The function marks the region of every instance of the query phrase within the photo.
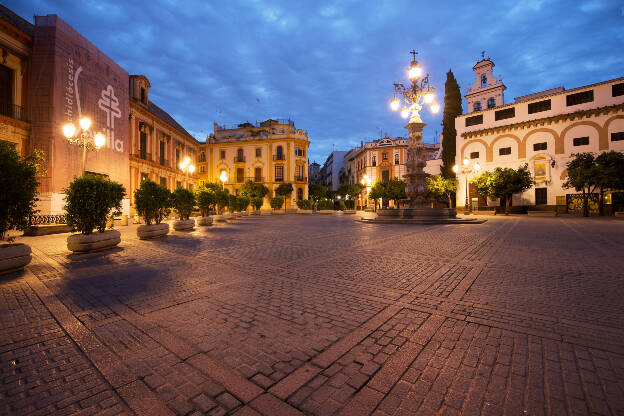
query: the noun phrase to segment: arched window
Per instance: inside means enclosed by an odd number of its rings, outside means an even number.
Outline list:
[[[483,87],[487,86],[487,75],[485,74],[484,73],[481,77],[481,87]]]
[[[298,188],[297,191],[297,198],[298,200],[302,200],[303,198],[303,188]]]
[[[473,106],[473,111],[480,111],[481,109],[481,103],[479,102],[475,102]]]
[[[487,105],[488,109],[493,108],[496,106],[496,102],[495,98],[490,98],[489,100],[488,98]]]

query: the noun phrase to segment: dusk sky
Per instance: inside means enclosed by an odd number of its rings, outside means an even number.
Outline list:
[[[2,3],[32,23],[34,15],[57,14],[131,74],[143,74],[151,81],[150,99],[168,112],[201,142],[213,129],[213,121],[222,124],[290,117],[298,128],[309,131],[311,160],[322,164],[332,149],[345,150],[381,135],[406,136],[405,120],[389,109],[388,102],[393,96],[393,82],[405,82],[412,49],[419,51],[418,57],[442,104],[447,70],[452,69],[464,95],[474,78],[472,68],[483,50],[495,62],[494,76],[500,75],[507,88],[504,102],[512,102],[515,97],[563,85],[567,89],[624,76],[624,4],[623,0],[565,1],[381,1],[261,1],[245,0],[207,1],[49,1],[12,0]],[[433,141],[436,132],[441,132],[441,113],[433,116],[428,109],[420,112],[426,124],[425,141]]]

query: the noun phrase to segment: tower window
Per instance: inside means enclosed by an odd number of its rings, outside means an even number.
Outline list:
[[[470,159],[478,159],[479,157],[479,152],[471,152],[470,155]]]
[[[142,103],[147,103],[146,96],[146,91],[144,87],[141,87],[140,92],[140,99]]]
[[[487,102],[487,107],[488,109],[493,108],[496,106],[496,102],[495,98],[489,98]]]
[[[483,123],[483,115],[481,114],[478,115],[470,117],[467,117],[465,122],[466,126],[467,127],[475,125],[478,125]]]
[[[528,113],[531,114],[539,112],[551,110],[551,100],[549,99],[532,103],[528,104]]]
[[[620,141],[624,140],[624,132],[613,132],[615,133],[611,133],[611,141]]]
[[[573,144],[574,146],[578,146],[589,145],[589,137],[581,137],[577,138],[574,138],[573,140]]]
[[[473,106],[473,110],[474,112],[482,110],[481,109],[481,102],[475,102]]]
[[[613,97],[620,96],[624,95],[624,83],[618,83],[620,84],[616,84],[612,85],[612,95]]]
[[[497,111],[495,113],[495,120],[501,120],[515,117],[515,107],[511,107],[506,109]]]
[[[486,74],[482,74],[481,77],[481,87],[483,87],[487,86],[487,76]]]
[[[503,148],[499,148],[499,155],[510,155],[511,153],[511,147],[507,147]]]
[[[533,146],[534,151],[547,150],[547,142],[541,142],[537,143],[534,143]]]

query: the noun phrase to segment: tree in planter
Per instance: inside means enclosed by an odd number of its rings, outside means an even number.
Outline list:
[[[382,208],[385,204],[385,201],[387,201],[387,195],[386,184],[380,181],[376,181],[369,193],[369,198],[374,200],[375,206],[375,211],[377,208],[377,200],[380,199],[382,200],[381,204]]]
[[[238,196],[237,199],[238,210],[241,211],[246,211],[248,208],[250,204],[250,200],[248,197],[242,196]]]
[[[35,208],[38,182],[37,175],[41,173],[41,167],[43,163],[43,151],[36,151],[30,155],[22,158],[18,153],[13,145],[0,140],[0,241],[4,240],[6,234],[9,229],[23,230],[28,224],[28,217],[36,213]],[[13,237],[8,239],[12,241]]]
[[[308,190],[309,198],[313,201],[315,205],[326,196],[326,190],[323,186],[316,184],[310,184]]]
[[[252,206],[256,211],[261,209],[260,208],[262,207],[263,203],[263,198],[259,197],[252,197],[250,201]]]
[[[229,200],[229,193],[227,189],[217,189],[215,192],[215,201],[217,208],[218,213],[221,214],[226,207],[228,206]]]
[[[407,198],[406,191],[405,193],[406,182],[400,179],[396,178],[392,178],[385,184],[386,192],[386,198],[394,201],[395,208],[398,208],[398,200]]]
[[[312,203],[310,200],[300,199],[302,200],[297,200],[297,205],[299,209],[304,210],[308,210],[312,209]]]
[[[318,209],[321,210],[333,210],[334,206],[334,204],[333,200],[329,199],[324,199],[318,202]]]
[[[532,176],[527,164],[516,169],[497,167],[494,171],[484,173],[485,177],[480,180],[474,180],[480,177],[472,179],[471,183],[475,184],[478,193],[485,196],[490,196],[496,198],[503,198],[505,201],[505,215],[508,215],[512,196],[517,193],[521,193],[529,189],[533,186]]]
[[[201,187],[197,190],[195,198],[199,209],[201,213],[202,217],[207,217],[210,211],[214,209],[216,204],[216,196],[215,192],[211,191],[204,187]]]
[[[283,197],[284,200],[291,195],[293,191],[293,187],[292,184],[288,183],[281,183],[275,191],[276,195]],[[286,212],[286,206],[284,203],[284,209]]]
[[[144,218],[146,225],[151,225],[152,223],[159,224],[170,214],[172,205],[172,196],[170,191],[165,187],[157,184],[150,180],[146,180],[141,183],[139,188],[134,192],[135,208],[138,214]]]
[[[604,215],[604,195],[606,190],[615,190],[624,189],[624,153],[613,151],[608,152],[603,152],[595,158],[597,180],[596,181],[599,192],[599,215]]]
[[[441,175],[431,175],[426,178],[426,183],[427,189],[430,195],[437,197],[447,197],[448,208],[452,208],[452,195],[456,194],[457,188],[457,179],[453,177],[446,178]]]
[[[269,192],[269,188],[262,184],[258,183],[254,183],[253,181],[249,180],[243,184],[239,190],[239,195],[245,197],[250,198],[257,197],[264,198]]]
[[[120,184],[99,176],[85,176],[83,177],[75,178],[64,191],[66,204],[64,208],[66,212],[66,221],[73,231],[77,231],[83,234],[91,234],[95,228],[100,232],[106,231],[106,223],[109,215],[119,215],[121,212],[121,202],[125,194],[125,188]]]
[[[274,210],[278,210],[281,209],[281,208],[284,203],[284,198],[281,196],[277,196],[270,199],[270,205]]]
[[[571,155],[574,158],[567,163],[567,178],[563,185],[564,188],[574,188],[577,192],[582,192],[583,212],[583,216],[589,216],[589,199],[598,186],[598,169],[595,162],[595,156],[591,153],[580,153]]]
[[[345,208],[349,210],[353,210],[355,207],[355,200],[353,199],[346,199],[344,202]]]
[[[176,212],[179,216],[181,220],[188,220],[194,208],[195,204],[195,197],[192,191],[184,188],[178,187],[173,193],[173,205]]]
[[[228,199],[227,203],[228,211],[231,213],[237,210],[238,209],[237,196],[232,194],[228,194]]]

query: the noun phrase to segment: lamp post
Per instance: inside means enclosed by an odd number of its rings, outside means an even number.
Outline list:
[[[82,161],[82,176],[85,176],[86,172],[86,154],[87,150],[99,150],[106,143],[106,139],[104,135],[100,133],[94,133],[92,129],[90,129],[91,125],[91,119],[87,117],[84,117],[79,120],[79,129],[78,131],[73,123],[69,123],[63,126],[63,134],[68,139],[69,143],[77,146],[81,146],[83,150]]]
[[[227,180],[227,176],[228,178],[226,171],[222,171],[219,178],[222,183],[222,187],[224,190],[224,185]]]
[[[409,209],[427,206],[426,188],[424,167],[426,166],[426,155],[422,141],[422,131],[426,123],[422,122],[419,112],[424,104],[429,104],[432,113],[437,113],[441,106],[434,101],[435,95],[435,88],[429,85],[429,73],[421,78],[423,71],[415,57],[417,52],[411,51],[413,58],[408,71],[408,77],[412,83],[406,86],[402,83],[394,83],[395,93],[394,97],[390,102],[390,106],[393,111],[401,110],[401,115],[404,119],[409,117],[409,121],[406,127],[409,132],[409,142],[407,150],[406,174],[402,177],[406,178],[406,193],[410,200]],[[401,106],[401,95],[403,99],[403,106]]]
[[[363,185],[362,194],[362,203],[361,205],[363,211],[365,208],[366,199],[367,189],[367,185],[369,181],[368,175],[364,175],[364,176],[361,181],[362,187]]]
[[[461,168],[457,165],[453,165],[453,170],[456,174],[460,172],[465,175],[465,201],[464,214],[471,214],[472,210],[472,206],[469,203],[468,175],[472,173],[477,173],[481,168],[480,164],[476,161],[471,167],[469,159],[464,159]]]
[[[179,167],[184,173],[192,174],[195,170],[195,166],[189,162],[191,162],[191,160],[190,159],[187,155],[180,164]]]

